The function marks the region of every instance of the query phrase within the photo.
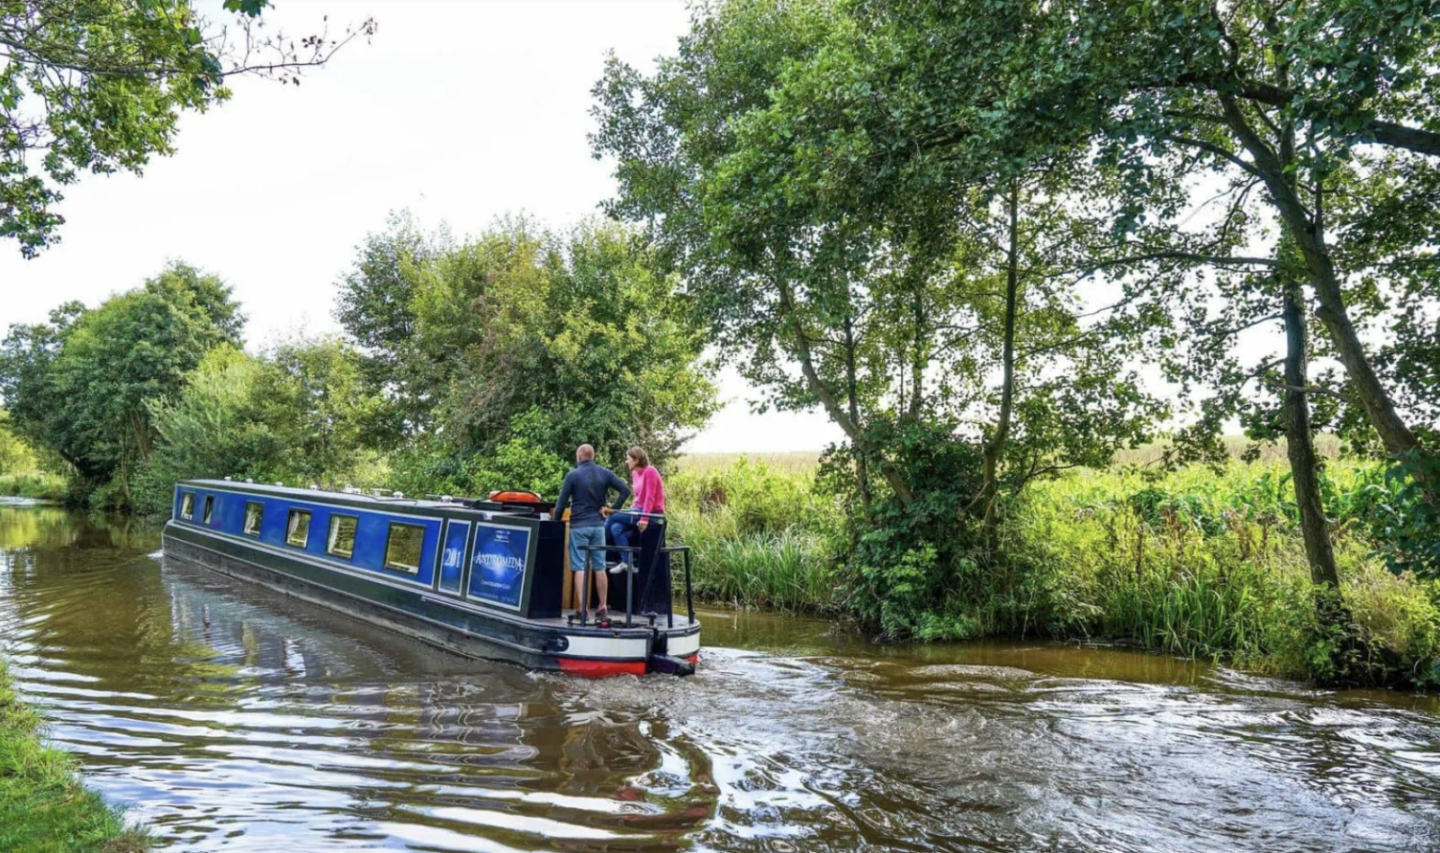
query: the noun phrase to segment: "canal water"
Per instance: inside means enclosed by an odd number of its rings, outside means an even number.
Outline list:
[[[1416,851],[1440,849],[1440,703],[1410,694],[1318,691],[1161,656],[1032,642],[933,648],[876,648],[797,618],[705,613],[705,648],[697,677],[581,681],[460,659],[193,567],[160,560],[154,527],[43,508],[0,508],[0,647],[24,696],[49,716],[51,739],[79,757],[89,783],[153,829],[163,849],[207,851],[1096,851]]]

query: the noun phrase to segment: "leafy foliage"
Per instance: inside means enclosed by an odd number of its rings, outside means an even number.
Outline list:
[[[38,458],[31,448],[11,430],[9,423],[9,414],[0,409],[0,475],[35,471],[38,467]]]
[[[225,345],[211,350],[174,396],[150,404],[157,440],[138,475],[131,509],[155,515],[169,510],[174,482],[187,478],[232,476],[237,479],[337,487],[371,476],[375,453],[367,450],[367,430],[381,404],[361,379],[360,358],[353,348],[338,339],[286,342],[259,359]]]
[[[674,455],[688,430],[706,422],[715,405],[715,391],[699,359],[704,340],[689,318],[688,299],[674,278],[655,274],[650,256],[627,230],[608,224],[586,224],[566,234],[541,231],[525,219],[509,220],[463,244],[419,235],[405,218],[394,219],[389,233],[367,239],[342,287],[340,318],[370,358],[372,379],[397,412],[402,432],[420,437],[419,446],[396,453],[392,484],[465,494],[529,484],[553,491],[554,473],[566,470],[578,444],[594,444],[601,459],[618,465],[629,445],[642,444],[658,463]]]
[[[16,239],[25,257],[33,257],[53,242],[64,219],[54,208],[63,199],[60,188],[76,182],[83,173],[139,172],[153,155],[170,155],[180,114],[203,110],[228,98],[227,77],[246,73],[297,83],[300,69],[323,64],[352,38],[374,34],[375,22],[369,19],[337,39],[324,32],[296,39],[278,31],[267,35],[260,17],[270,0],[226,0],[223,9],[236,14],[232,26],[215,27],[198,14],[191,0],[13,0],[0,5],[0,159],[0,238]]]
[[[768,394],[767,405],[783,409],[821,408],[848,436],[825,482],[847,498],[858,593],[868,618],[887,634],[953,635],[966,629],[919,622],[919,614],[942,612],[947,594],[990,552],[1002,505],[1038,477],[1109,459],[1118,447],[1140,442],[1165,407],[1142,390],[1131,364],[1148,317],[1130,314],[1088,323],[1074,283],[1115,217],[1116,170],[1077,170],[1078,151],[1062,150],[1029,164],[987,151],[965,160],[908,160],[919,132],[908,109],[937,94],[932,79],[914,73],[898,53],[927,37],[890,20],[874,31],[866,4],[748,0],[700,10],[678,49],[651,77],[613,60],[594,91],[600,129],[591,141],[598,156],[614,156],[620,191],[609,211],[645,224],[663,259],[678,268],[723,357]]]
[[[1398,460],[1366,486],[1350,502],[1349,510],[1368,524],[1391,571],[1397,574],[1413,572],[1415,576],[1435,580],[1440,579],[1440,515],[1421,487],[1424,476],[1417,477],[1414,469],[1423,465],[1429,469],[1426,473],[1433,477],[1438,463],[1427,455],[1412,454]]]
[[[7,402],[16,431],[27,440],[58,455],[91,487],[114,479],[118,493],[126,496],[133,471],[154,448],[155,434],[150,405],[181,390],[188,374],[215,345],[238,343],[244,319],[227,286],[217,278],[177,262],[138,289],[113,297],[93,310],[72,302],[54,311],[48,324],[12,326],[0,349],[0,392]]]

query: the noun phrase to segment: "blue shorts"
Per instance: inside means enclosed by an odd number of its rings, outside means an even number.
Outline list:
[[[597,546],[601,549],[588,552],[592,570],[598,572],[605,571],[605,553],[603,549],[606,543],[604,526],[597,525],[592,527],[572,528],[570,532],[570,565],[572,571],[579,572],[584,571],[587,552],[580,549],[585,545]]]

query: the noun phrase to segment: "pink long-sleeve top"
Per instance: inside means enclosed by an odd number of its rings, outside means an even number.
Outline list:
[[[646,513],[663,513],[665,500],[664,484],[658,471],[652,464],[632,471],[632,483],[634,498],[632,506],[636,510]]]

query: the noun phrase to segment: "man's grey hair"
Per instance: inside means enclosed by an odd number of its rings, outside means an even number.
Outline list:
[[[582,461],[593,460],[595,453],[593,446],[588,444],[582,444],[577,448],[576,455],[577,461]]]

